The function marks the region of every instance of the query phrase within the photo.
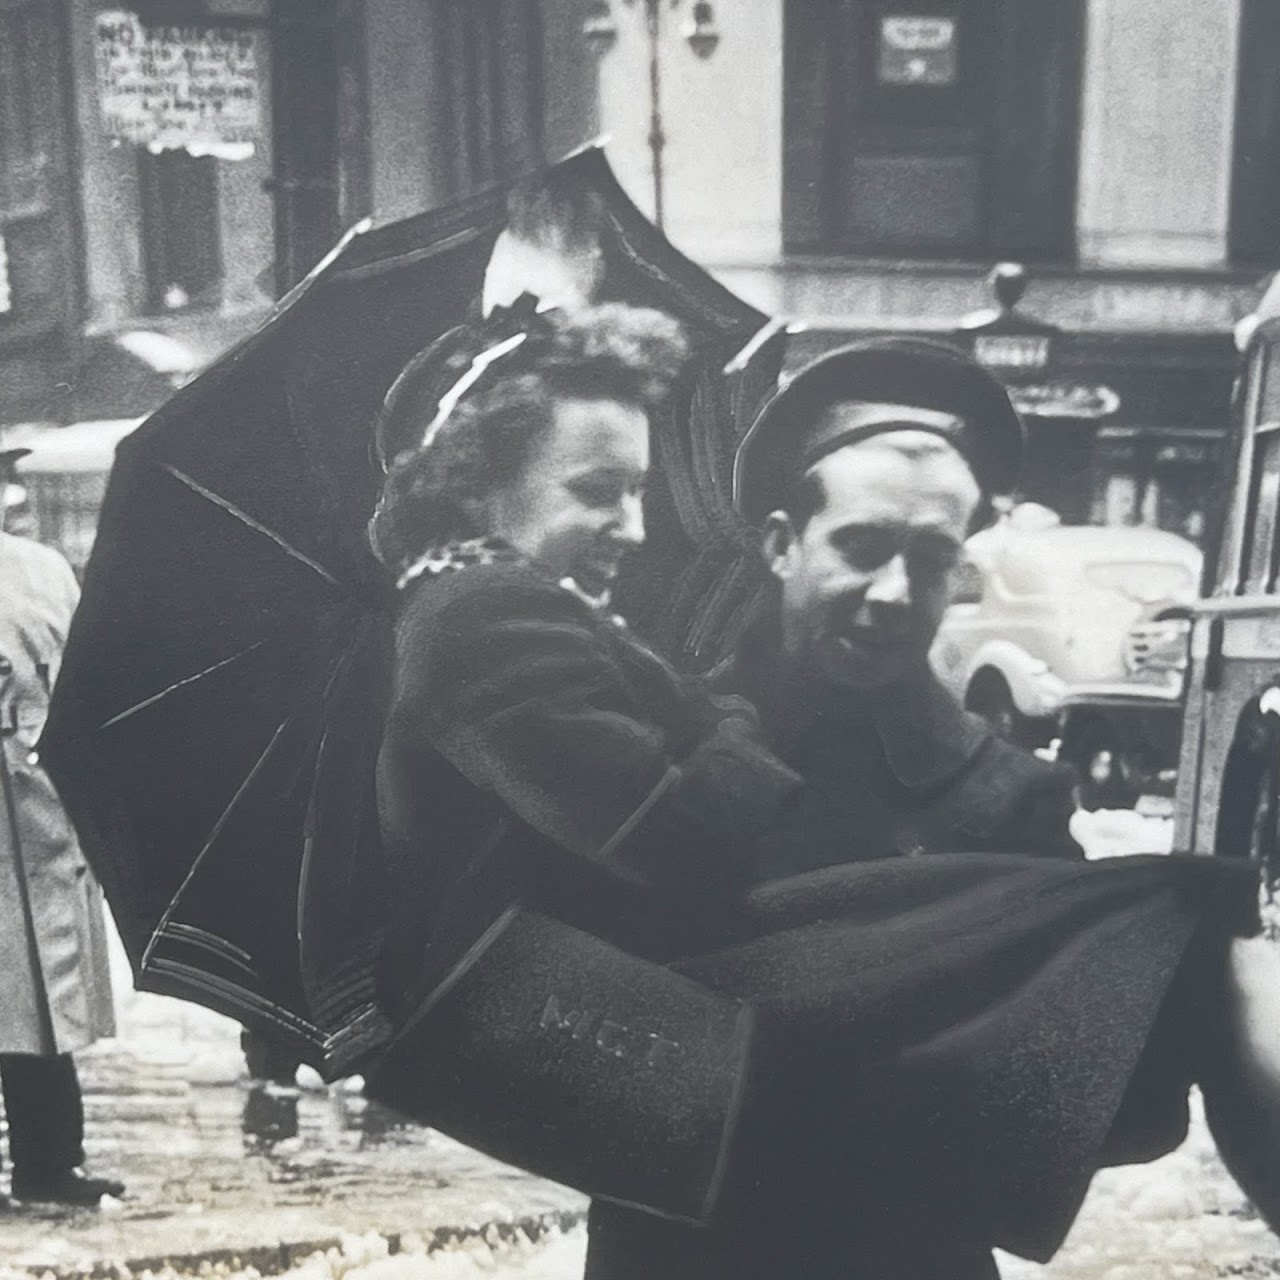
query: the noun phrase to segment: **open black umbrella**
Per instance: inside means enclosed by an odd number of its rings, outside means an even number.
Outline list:
[[[119,448],[41,750],[110,901],[140,987],[195,1000],[286,1040],[328,1077],[346,1071],[381,1034],[372,988],[378,864],[372,777],[388,669],[391,592],[364,539],[382,477],[372,455],[370,425],[387,386],[409,356],[476,311],[493,246],[507,222],[510,190],[499,187],[451,208],[347,237],[258,331],[159,409]],[[596,208],[604,295],[662,307],[683,321],[695,348],[699,391],[765,320],[673,249],[626,198],[598,149],[581,152],[534,180]],[[689,487],[688,477],[671,475],[671,490]],[[672,547],[690,535],[673,529]]]

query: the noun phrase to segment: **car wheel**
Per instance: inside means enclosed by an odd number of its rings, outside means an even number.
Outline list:
[[[1038,721],[1024,715],[1018,710],[1009,687],[1003,676],[988,668],[975,676],[965,700],[965,707],[986,720],[996,734],[1004,740],[1029,748],[1044,745],[1049,736]]]
[[[1089,723],[1064,753],[1064,759],[1075,767],[1079,775],[1081,807],[1087,810],[1133,807],[1137,797],[1125,770],[1121,743],[1104,720],[1094,720]]]

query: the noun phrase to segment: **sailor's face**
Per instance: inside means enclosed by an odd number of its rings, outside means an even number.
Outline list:
[[[953,571],[981,495],[969,466],[957,451],[935,437],[906,431],[889,433],[844,447],[819,460],[809,475],[821,493],[817,508],[800,529],[781,511],[770,516],[765,549],[771,571],[780,584],[783,649],[818,676],[847,687],[868,690],[886,685],[924,662],[949,601]]]
[[[608,399],[563,399],[555,403],[551,426],[535,444],[519,476],[492,496],[492,531],[558,579],[571,578],[589,595],[607,596],[623,556],[644,541],[642,502],[650,455],[648,418],[641,407]]]

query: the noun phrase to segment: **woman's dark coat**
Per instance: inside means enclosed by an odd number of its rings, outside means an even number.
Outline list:
[[[986,1275],[992,1245],[1044,1259],[1059,1245],[1100,1162],[1169,1149],[1184,1131],[1186,1087],[1202,1067],[1193,1050],[1211,1039],[1202,1008],[1230,934],[1256,927],[1255,880],[1202,859],[1125,859],[1109,865],[995,856],[876,859],[762,884],[771,838],[805,803],[797,777],[762,747],[749,714],[684,683],[622,628],[524,567],[502,564],[464,570],[409,588],[398,633],[397,676],[378,775],[395,915],[383,958],[383,998],[400,1036],[367,1077],[372,1094],[479,1147],[604,1198],[710,1227],[674,1233],[671,1274],[707,1277],[706,1258],[742,1278],[805,1274],[914,1279]],[[602,1238],[590,1264],[593,1277],[628,1276],[627,1253]],[[804,1212],[816,1226],[775,1257],[778,1215]],[[1190,1042],[1162,1040],[1166,1025],[1194,1027]]]

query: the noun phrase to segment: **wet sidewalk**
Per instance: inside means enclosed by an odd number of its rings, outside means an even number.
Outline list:
[[[113,955],[121,1036],[78,1056],[86,1095],[88,1156],[92,1167],[121,1175],[129,1195],[94,1212],[25,1207],[0,1214],[0,1280],[38,1276],[143,1280],[144,1275],[283,1276],[298,1280],[477,1280],[517,1275],[526,1280],[572,1280],[582,1272],[583,1232],[562,1230],[579,1219],[585,1203],[577,1194],[492,1162],[440,1135],[405,1125],[349,1088],[323,1086],[303,1069],[302,1088],[292,1093],[250,1084],[240,1051],[238,1026],[193,1005],[132,992],[123,954]],[[1226,1276],[1280,1279],[1280,1243],[1266,1228],[1221,1166],[1197,1104],[1189,1138],[1177,1151],[1151,1164],[1100,1173],[1064,1248],[1047,1268],[1002,1256],[1004,1280],[1218,1280]],[[1079,833],[1092,850],[1116,853],[1158,848],[1165,831],[1130,814],[1090,815]],[[551,1241],[535,1250],[526,1243],[549,1235]]]
[[[353,1082],[327,1087],[303,1067],[297,1091],[249,1081],[240,1051],[238,1026],[200,1008],[122,989],[117,996],[122,1035],[77,1055],[85,1096],[87,1165],[122,1177],[128,1194],[94,1211],[23,1205],[0,1212],[0,1277],[12,1271],[61,1276],[134,1276],[169,1265],[182,1273],[251,1266],[264,1275],[277,1274],[346,1237],[382,1236],[394,1252],[432,1246],[462,1233],[488,1234],[491,1243],[519,1229],[533,1238],[576,1222],[585,1202],[577,1194],[498,1164],[434,1132],[406,1125],[361,1095]]]

